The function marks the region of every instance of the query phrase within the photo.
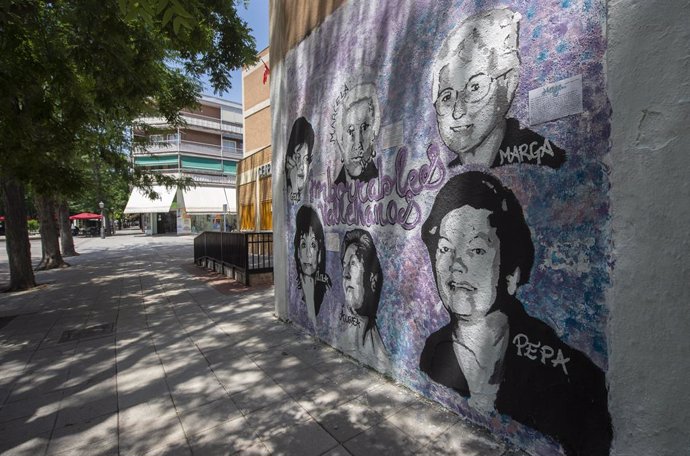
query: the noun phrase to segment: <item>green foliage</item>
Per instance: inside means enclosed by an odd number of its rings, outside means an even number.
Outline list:
[[[4,0],[0,2],[0,183],[11,182],[12,198],[5,193],[7,207],[23,215],[22,188],[53,199],[99,194],[105,198],[105,188],[115,187],[112,198],[125,187],[121,180],[150,190],[153,182],[176,186],[175,178],[153,176],[130,166],[125,155],[125,127],[141,116],[162,116],[174,124],[179,122],[179,110],[194,105],[200,91],[200,77],[208,72],[215,91],[224,91],[230,87],[229,71],[254,62],[256,49],[245,22],[239,20],[233,0]],[[22,239],[11,237],[7,244],[11,265],[11,288],[22,289],[35,286],[29,252]],[[9,218],[6,229],[23,233],[22,222]],[[43,252],[59,250],[43,236]]]
[[[149,188],[161,179],[131,167],[124,152],[127,148],[126,126],[139,116],[163,116],[173,124],[179,123],[179,109],[193,105],[200,92],[200,77],[207,73],[216,91],[230,88],[229,71],[255,61],[255,47],[246,24],[237,15],[234,2],[226,0],[61,0],[10,0],[0,2],[0,176],[12,176],[29,185],[38,193],[80,194],[93,185],[94,163],[98,163],[102,175],[121,173],[125,182]]]
[[[30,233],[31,232],[37,232],[39,229],[40,225],[38,221],[34,219],[31,219],[27,221],[27,227]]]

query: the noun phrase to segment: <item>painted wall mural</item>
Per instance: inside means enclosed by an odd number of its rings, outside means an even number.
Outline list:
[[[288,126],[284,132],[285,191],[288,256],[288,318],[329,344],[537,454],[608,455],[612,434],[605,378],[607,363],[605,296],[611,271],[607,152],[610,118],[603,69],[606,9],[604,0],[438,1],[396,2],[348,1],[286,56]]]

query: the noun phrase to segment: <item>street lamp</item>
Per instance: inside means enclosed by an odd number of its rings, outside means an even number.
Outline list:
[[[101,227],[100,231],[101,239],[105,239],[105,235],[104,216],[104,209],[105,205],[102,201],[97,205],[99,205],[101,212]]]

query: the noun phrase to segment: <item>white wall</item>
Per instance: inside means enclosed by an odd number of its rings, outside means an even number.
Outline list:
[[[610,409],[613,419],[615,436],[612,454],[636,456],[690,455],[690,265],[688,257],[690,253],[690,149],[690,3],[686,0],[626,0],[609,2],[608,32],[609,38],[607,59],[609,95],[612,106],[611,198],[612,202],[615,258],[609,327],[609,359]]]
[[[285,160],[278,159],[282,150],[288,146],[285,142],[284,135],[272,134],[272,179],[273,209],[273,234],[275,309],[276,315],[282,319],[287,319],[287,299],[288,295],[287,276],[288,259],[282,252],[287,252],[285,233],[287,232],[285,198],[281,197],[285,191]],[[270,100],[272,108],[272,132],[281,132],[287,130],[286,116],[287,102],[283,62],[272,62],[271,66],[270,89]]]

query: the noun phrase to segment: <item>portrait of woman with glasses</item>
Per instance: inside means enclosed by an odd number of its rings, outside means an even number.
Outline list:
[[[522,129],[516,119],[506,118],[518,87],[520,64],[518,41],[520,14],[507,9],[493,9],[470,17],[449,33],[438,51],[432,70],[432,98],[436,114],[439,133],[443,143],[458,156],[448,164],[452,167],[463,164],[476,164],[492,167],[518,163],[542,165],[558,169],[565,160],[565,152],[537,133],[526,128]]]

